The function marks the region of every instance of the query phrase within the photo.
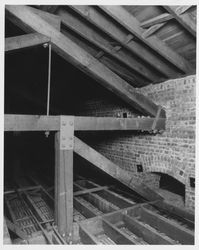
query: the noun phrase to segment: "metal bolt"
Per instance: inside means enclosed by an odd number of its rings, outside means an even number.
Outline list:
[[[65,237],[65,233],[64,234],[63,232],[62,237]]]
[[[73,124],[73,122],[71,120],[69,124],[72,126]]]
[[[47,48],[49,44],[48,43],[44,43],[43,46],[45,48]]]
[[[66,122],[62,122],[62,125],[65,126],[66,126]]]
[[[45,133],[46,138],[48,138],[48,137],[50,133],[51,132],[47,131]]]

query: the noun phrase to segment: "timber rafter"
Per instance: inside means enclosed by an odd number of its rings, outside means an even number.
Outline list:
[[[26,31],[31,31],[38,32],[48,37],[50,37],[52,45],[52,49],[61,56],[65,59],[96,79],[97,81],[117,95],[136,109],[145,114],[153,116],[156,116],[158,110],[158,106],[149,99],[143,95],[139,93],[131,86],[125,81],[105,66],[79,46],[48,23],[42,18],[32,10],[33,8],[26,6],[19,6],[7,5],[6,8],[7,13],[9,13],[8,17],[11,17],[11,21],[23,28]],[[164,111],[161,112],[162,117],[166,117]]]

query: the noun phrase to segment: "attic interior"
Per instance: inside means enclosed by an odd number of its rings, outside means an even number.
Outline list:
[[[195,175],[195,96],[196,74],[196,6],[69,6],[43,5],[32,6],[6,5],[5,10],[5,64],[4,105],[5,109],[4,126],[4,244],[77,244],[174,245],[179,244],[194,245]]]

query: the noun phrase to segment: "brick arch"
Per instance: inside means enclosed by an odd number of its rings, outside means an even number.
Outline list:
[[[158,157],[160,156],[156,157],[152,156],[148,156],[141,159],[140,160],[141,164],[143,165],[144,171],[144,172],[148,173],[157,172],[165,174],[167,174],[183,184],[186,185],[186,176],[184,163],[179,161],[175,159],[169,159],[169,157]]]

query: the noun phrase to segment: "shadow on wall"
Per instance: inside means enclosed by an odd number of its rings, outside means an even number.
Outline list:
[[[178,180],[167,174],[162,173],[158,172],[151,172],[160,176],[159,185],[159,190],[158,192],[169,202],[173,202],[177,205],[185,205],[185,195],[186,193],[185,188],[185,184],[184,184]]]

